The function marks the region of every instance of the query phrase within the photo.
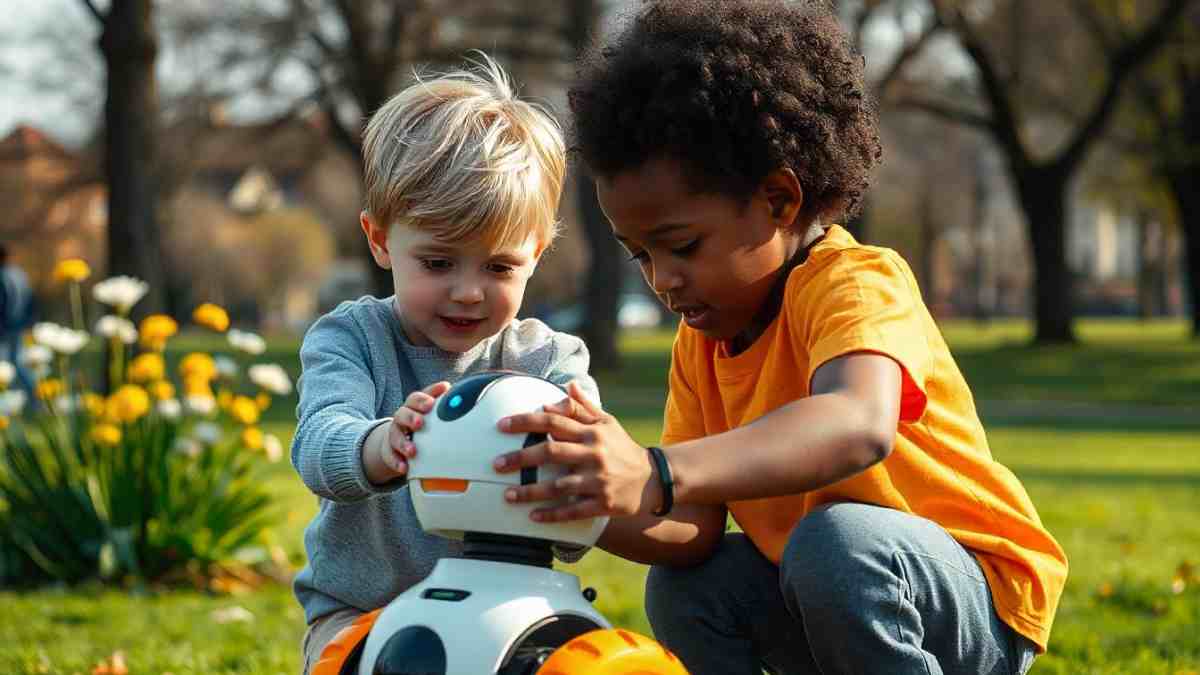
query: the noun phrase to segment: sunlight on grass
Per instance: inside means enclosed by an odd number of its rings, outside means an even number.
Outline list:
[[[1050,653],[1037,660],[1035,675],[1089,673],[1177,673],[1200,670],[1200,548],[1200,414],[1195,422],[1163,426],[1148,422],[1122,428],[1102,420],[1050,420],[990,424],[987,431],[991,449],[1025,484],[1045,524],[1067,551],[1072,570],[1053,632]],[[140,595],[94,588],[42,590],[28,593],[0,592],[0,673],[86,673],[115,650],[124,650],[131,673],[298,673],[302,617],[289,588],[271,584],[241,597],[178,590]],[[1081,322],[1080,333],[1086,344],[1076,348],[1030,348],[1027,324],[998,321],[982,329],[958,322],[944,327],[978,400],[1012,398],[1023,391],[1050,399],[1195,405],[1200,402],[1200,345],[1187,339],[1183,322]],[[640,443],[656,441],[660,427],[666,363],[673,335],[663,330],[624,336],[625,371],[600,376],[606,408],[618,415]],[[641,601],[646,568],[594,550],[578,564],[562,567],[598,591],[597,607],[617,625],[649,633]],[[271,536],[297,565],[303,560],[302,532],[318,505],[286,461],[272,466],[267,480],[282,515]],[[218,624],[213,612],[241,605],[254,619]],[[288,439],[293,428],[290,419],[277,419],[264,429]],[[294,341],[271,344],[282,353],[295,349]]]

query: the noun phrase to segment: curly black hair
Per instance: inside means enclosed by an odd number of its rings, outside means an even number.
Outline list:
[[[680,162],[690,187],[698,192],[724,194],[745,203],[768,173],[783,168],[793,169],[804,191],[803,217],[856,215],[874,167],[882,156],[874,105],[865,89],[863,58],[854,50],[828,3],[822,0],[648,0],[609,44],[594,44],[580,59],[576,80],[568,92],[573,121],[573,150],[595,176],[610,177],[663,155]]]

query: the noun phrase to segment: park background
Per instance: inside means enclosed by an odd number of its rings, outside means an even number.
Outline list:
[[[1183,673],[1200,671],[1200,309],[1200,0],[846,0],[836,3],[850,37],[865,55],[870,88],[879,105],[885,155],[862,217],[847,225],[861,240],[897,249],[908,259],[975,395],[994,455],[1024,481],[1046,525],[1068,552],[1072,570],[1048,652],[1034,673]],[[361,203],[359,147],[362,119],[419,72],[458,67],[470,48],[482,48],[505,64],[527,94],[562,115],[573,59],[588,35],[606,32],[633,3],[612,1],[240,0],[217,4],[192,0],[6,0],[0,31],[0,239],[34,284],[40,321],[72,324],[69,284],[55,271],[62,260],[85,260],[92,273],[77,283],[83,298],[105,277],[131,274],[149,285],[130,318],[167,314],[182,326],[163,353],[173,368],[186,353],[230,351],[226,336],[196,325],[192,310],[206,301],[224,309],[234,328],[267,338],[260,358],[298,377],[297,347],[305,326],[340,301],[391,286],[369,263],[356,220]],[[302,619],[286,580],[303,562],[301,532],[317,506],[288,465],[256,453],[254,472],[271,497],[272,520],[251,543],[218,565],[175,575],[94,573],[65,580],[0,575],[0,673],[297,673]],[[589,344],[606,404],[646,444],[659,433],[672,328],[612,239],[587,178],[574,173],[561,212],[565,234],[535,275],[523,312],[582,335]],[[640,598],[645,569],[597,552],[569,568],[599,592],[598,605],[615,623],[648,633]],[[294,394],[279,397],[262,413],[261,428],[286,446],[294,427]],[[102,359],[105,340],[95,335],[77,360]],[[89,301],[81,323],[91,330],[104,311]],[[14,508],[0,499],[0,525]]]

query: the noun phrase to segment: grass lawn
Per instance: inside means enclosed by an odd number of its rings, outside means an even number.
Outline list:
[[[1050,653],[1039,659],[1033,673],[1180,673],[1200,671],[1200,557],[1200,414],[1185,412],[1200,410],[1200,344],[1185,340],[1183,324],[1082,323],[1083,347],[1039,349],[1027,347],[1028,327],[1014,323],[997,323],[981,328],[967,324],[949,324],[945,330],[985,415],[993,453],[1023,480],[1049,529],[1068,552],[1072,572],[1054,629]],[[115,651],[123,651],[131,673],[297,673],[302,617],[286,586],[268,586],[243,596],[216,596],[191,590],[136,594],[90,587],[0,594],[0,673],[91,673],[94,666]],[[622,373],[601,378],[607,405],[643,443],[655,440],[659,429],[666,354],[671,336],[654,333],[628,337],[625,348],[629,363]],[[566,567],[598,591],[597,606],[616,624],[648,633],[640,598],[646,569],[595,551],[579,564]],[[1115,424],[1112,419],[1071,417],[1051,410],[1028,419],[989,414],[987,402],[1020,399],[1173,406],[1171,423],[1135,414]],[[300,535],[316,504],[284,462],[271,468],[271,486],[279,498],[281,517],[273,536],[299,561],[302,557]],[[271,344],[273,358],[295,369],[294,343],[283,340]],[[279,401],[272,430],[289,437],[288,402]],[[218,622],[220,611],[235,607],[249,610],[251,621]],[[207,347],[198,337],[194,349]]]

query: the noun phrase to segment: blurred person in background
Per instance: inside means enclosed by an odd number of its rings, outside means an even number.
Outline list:
[[[31,397],[33,392],[33,378],[23,363],[22,354],[22,334],[33,324],[34,310],[34,297],[27,274],[19,267],[10,261],[7,245],[0,243],[0,360],[11,362],[16,369],[18,385]]]

